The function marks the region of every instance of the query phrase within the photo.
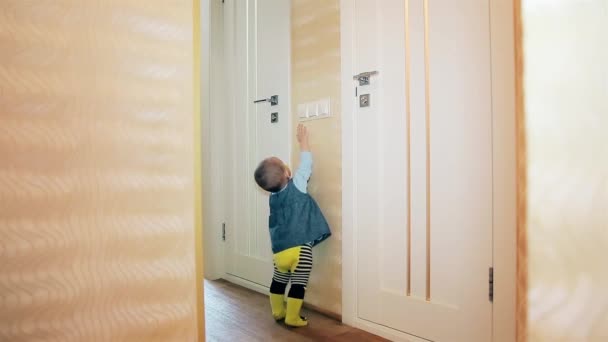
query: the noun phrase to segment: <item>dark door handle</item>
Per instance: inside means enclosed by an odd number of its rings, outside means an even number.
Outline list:
[[[278,95],[274,95],[270,97],[271,98],[255,100],[254,103],[269,102],[270,102],[271,106],[279,105],[278,104]]]

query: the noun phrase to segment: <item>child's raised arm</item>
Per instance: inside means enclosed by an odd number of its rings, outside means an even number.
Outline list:
[[[297,139],[300,146],[300,151],[303,152],[308,152],[310,151],[309,142],[309,137],[307,129],[303,124],[299,124],[297,128]]]
[[[297,130],[297,139],[300,146],[300,163],[298,168],[293,178],[294,184],[301,192],[306,193],[307,191],[307,184],[312,172],[312,155],[310,151],[309,141],[307,128],[303,125],[299,123]]]

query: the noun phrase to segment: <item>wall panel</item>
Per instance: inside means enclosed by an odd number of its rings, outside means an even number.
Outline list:
[[[608,126],[608,5],[605,0],[522,0],[523,46],[523,88],[525,93],[526,191],[528,284],[527,289],[527,336],[529,341],[608,341],[608,276],[606,265],[608,189],[608,145],[606,135]]]
[[[193,147],[193,3],[189,1],[34,1],[4,0],[0,13],[0,216],[0,341],[192,341],[197,335],[195,272]]]
[[[341,104],[340,27],[340,10],[339,0],[292,0],[292,25],[292,111],[294,127],[298,124],[297,111],[297,104],[318,100],[327,97],[331,98],[332,118],[305,122],[310,131],[311,146],[314,157],[314,168],[309,187],[310,193],[319,203],[331,227],[333,234],[331,238],[314,249],[315,264],[306,298],[307,302],[323,310],[336,314],[341,314],[342,282],[341,270],[342,254],[342,224],[341,129]],[[294,148],[292,165],[297,165],[299,154],[297,150],[298,144],[294,137],[293,144]]]

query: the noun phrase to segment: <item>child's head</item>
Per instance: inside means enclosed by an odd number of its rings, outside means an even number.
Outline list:
[[[263,160],[255,170],[254,177],[257,184],[263,189],[269,192],[276,193],[283,189],[291,177],[291,171],[280,158],[272,157]]]

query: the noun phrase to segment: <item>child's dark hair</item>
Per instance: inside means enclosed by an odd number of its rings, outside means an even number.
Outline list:
[[[269,192],[274,193],[278,192],[282,189],[283,185],[283,177],[285,173],[284,167],[281,163],[276,160],[269,158],[262,161],[256,169],[254,173],[254,177],[257,184],[263,189]]]

